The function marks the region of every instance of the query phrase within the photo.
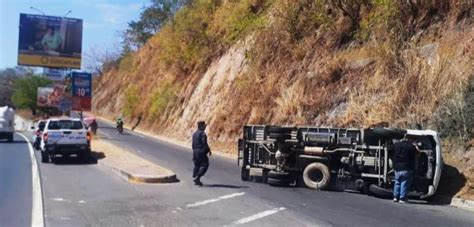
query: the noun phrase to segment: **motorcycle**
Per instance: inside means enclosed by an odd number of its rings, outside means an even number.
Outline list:
[[[118,132],[122,135],[123,133],[123,125],[122,124],[118,124],[117,127],[116,126]]]

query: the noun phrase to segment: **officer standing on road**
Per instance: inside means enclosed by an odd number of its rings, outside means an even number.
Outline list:
[[[192,137],[193,160],[194,164],[193,175],[195,185],[201,186],[203,185],[200,179],[206,172],[209,166],[209,160],[207,155],[211,156],[212,153],[208,144],[207,140],[207,136],[205,132],[207,126],[204,121],[200,121],[197,123],[198,129],[194,133]]]
[[[395,182],[393,192],[394,199],[393,197],[394,202],[407,203],[408,190],[409,190],[412,180],[415,167],[416,156],[419,151],[419,149],[415,143],[411,140],[405,138],[399,142],[398,142],[393,145],[392,154],[393,167],[395,171]]]

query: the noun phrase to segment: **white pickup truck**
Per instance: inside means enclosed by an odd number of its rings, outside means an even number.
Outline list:
[[[71,155],[75,155],[85,161],[90,157],[91,153],[90,143],[91,141],[91,135],[80,119],[74,118],[55,118],[47,120],[43,133],[40,148],[41,150],[42,162],[47,163],[54,160],[53,158],[58,154],[64,157],[68,157]]]

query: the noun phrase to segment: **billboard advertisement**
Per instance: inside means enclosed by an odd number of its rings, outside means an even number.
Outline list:
[[[20,14],[18,62],[18,65],[62,68],[71,68],[80,69],[81,65],[82,41],[82,33],[83,23],[81,19],[68,18],[29,14]]]
[[[66,87],[64,84],[55,84],[54,87],[39,87],[37,91],[37,106],[40,107],[54,107],[59,109],[64,112],[70,110],[72,104],[71,97],[70,93],[66,92],[65,93]]]
[[[72,101],[72,109],[79,111],[83,110],[86,111],[90,111],[91,109],[92,86],[92,76],[90,73],[72,72],[72,92],[73,96]]]

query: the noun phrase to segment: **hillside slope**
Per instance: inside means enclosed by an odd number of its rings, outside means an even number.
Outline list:
[[[129,122],[134,123],[138,117],[143,119],[141,128],[188,142],[197,121],[204,120],[209,123],[209,134],[212,147],[229,152],[236,152],[235,144],[243,124],[319,125],[341,127],[366,127],[375,124],[412,128],[418,123],[424,127],[437,130],[443,135],[448,163],[458,167],[470,181],[474,183],[474,151],[468,151],[474,137],[474,60],[474,46],[473,5],[467,1],[347,1],[353,4],[337,4],[341,1],[306,0],[298,1],[246,0],[238,1],[196,0],[193,4],[180,10],[172,21],[139,50],[124,57],[94,83],[93,112],[106,116],[115,117],[123,114]],[[465,194],[473,193],[473,184],[462,189]]]

